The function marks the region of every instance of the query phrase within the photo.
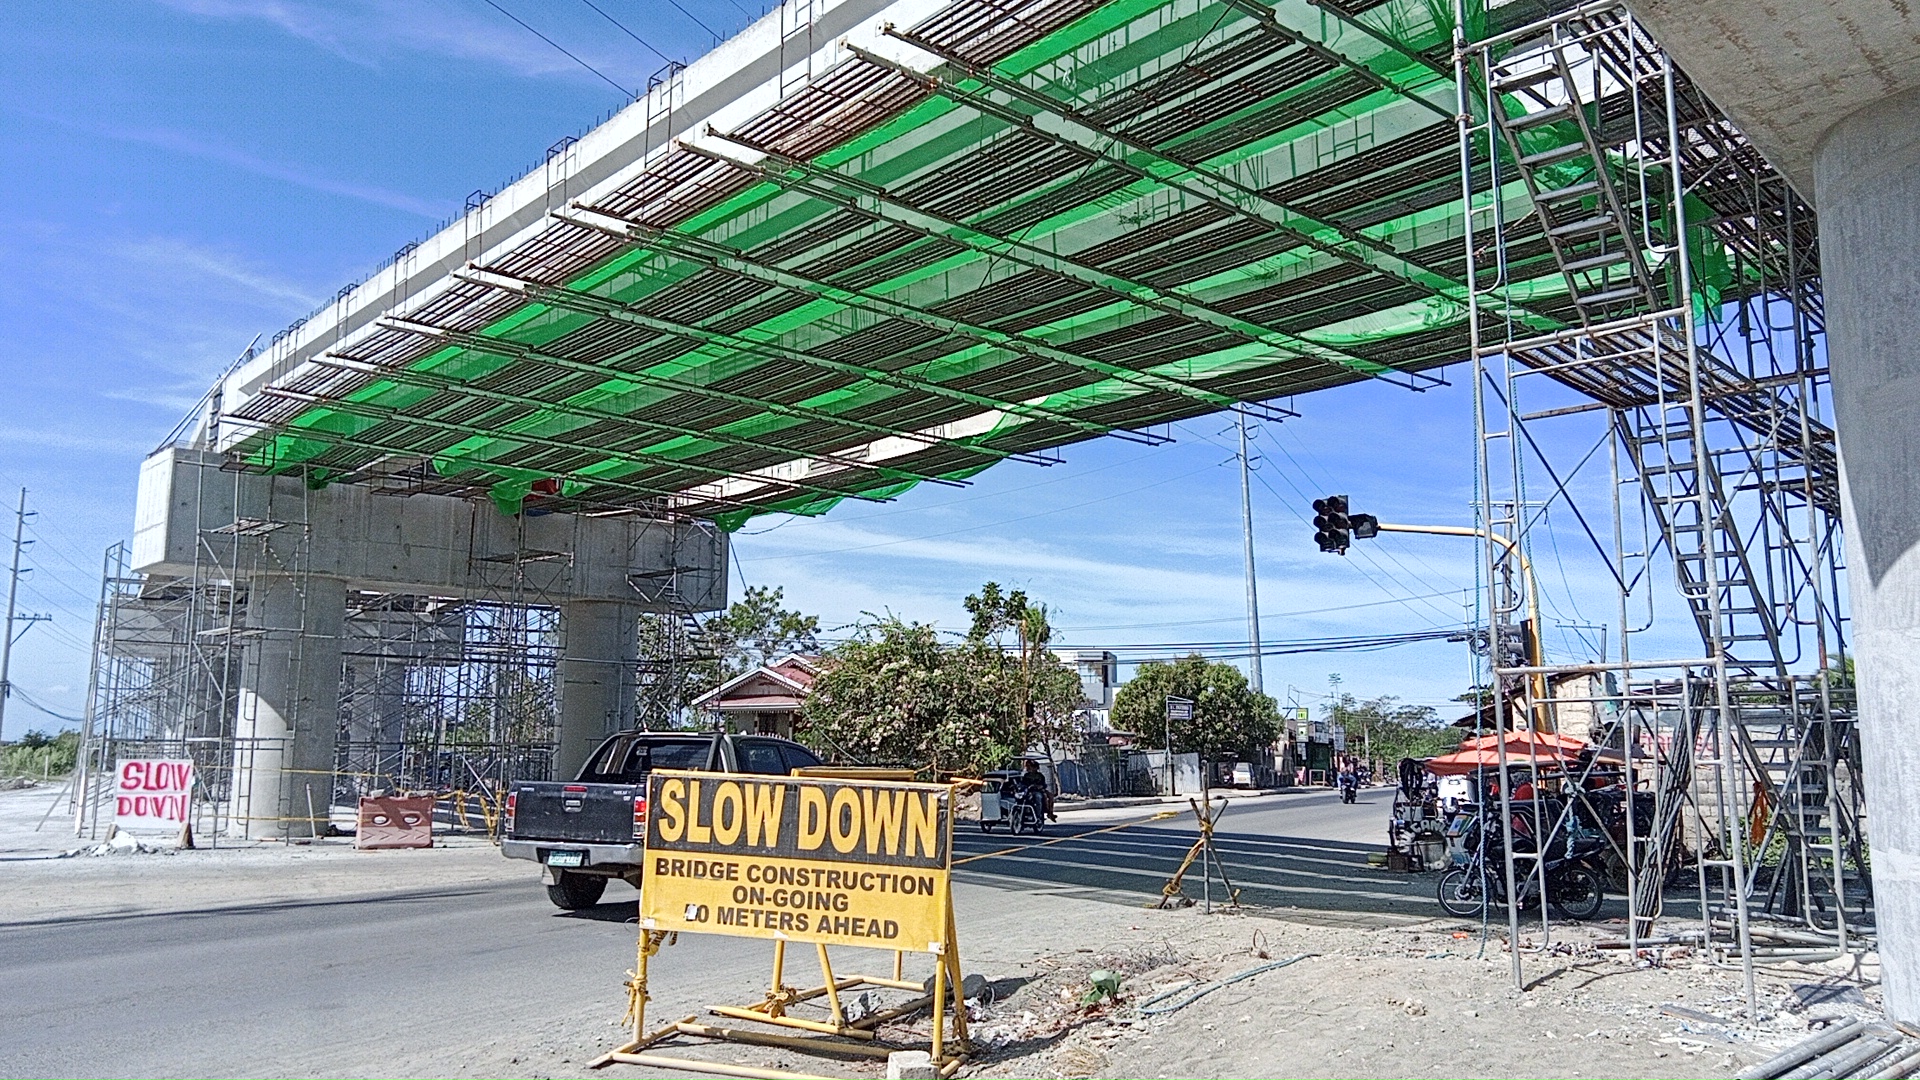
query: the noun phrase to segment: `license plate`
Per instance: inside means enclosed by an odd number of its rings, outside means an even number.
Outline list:
[[[559,867],[580,867],[585,865],[585,853],[577,851],[550,851],[547,860],[548,865]]]

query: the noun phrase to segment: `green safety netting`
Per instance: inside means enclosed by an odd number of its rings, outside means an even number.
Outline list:
[[[1448,0],[1347,0],[1341,18],[1306,0],[1286,0],[1270,9],[1194,0],[1113,0],[1001,58],[976,79],[949,67],[950,88],[912,103],[884,122],[742,186],[667,230],[571,276],[563,289],[638,312],[674,310],[691,291],[712,299],[691,318],[661,317],[706,335],[663,351],[658,337],[592,354],[593,379],[548,399],[517,373],[573,355],[609,324],[601,312],[532,301],[485,325],[474,340],[443,347],[283,420],[242,448],[251,466],[324,483],[352,474],[352,461],[417,446],[438,477],[484,490],[503,513],[517,512],[544,483],[548,499],[616,505],[636,490],[680,489],[729,530],[762,512],[819,514],[846,498],[889,498],[929,478],[962,480],[1010,455],[1357,379],[1414,372],[1461,357],[1467,324],[1458,169],[1445,176],[1455,87],[1446,66],[1452,30]],[[941,450],[873,461],[800,489],[779,473],[818,446],[824,459],[929,413],[905,381],[1004,401],[940,437]],[[1194,244],[1152,254],[1154,231],[1220,212],[1195,191],[1213,176],[1257,177],[1293,217],[1293,242],[1259,242],[1229,216]],[[1538,257],[1485,299],[1532,328],[1555,329],[1573,322],[1564,274]],[[1057,111],[1007,91],[1011,82],[1084,119],[1147,104],[1148,120],[1061,169]],[[1698,308],[1714,310],[1729,279],[1726,254],[1703,228],[1688,230]],[[714,276],[713,251],[739,253],[809,283],[729,291],[737,280]],[[898,216],[863,234],[846,229],[844,192],[872,193]],[[870,376],[806,381],[780,365],[786,356],[829,357]],[[1517,180],[1474,196],[1524,218],[1528,196]],[[1577,129],[1567,122],[1530,129],[1530,144],[1577,139]],[[767,402],[767,408],[714,416],[714,398]],[[1575,158],[1556,167],[1572,174],[1633,163]],[[1303,43],[1277,50],[1260,9]],[[606,423],[631,418],[646,438],[607,438]],[[1132,339],[1155,362],[1110,359]],[[926,319],[948,319],[965,329],[941,335],[926,331]],[[1072,272],[1041,279],[1050,259],[1068,260]],[[1180,115],[1184,94],[1205,114]],[[1182,304],[1201,314],[1171,325]],[[1002,151],[1022,145],[1032,166]],[[829,444],[817,432],[845,422]]]

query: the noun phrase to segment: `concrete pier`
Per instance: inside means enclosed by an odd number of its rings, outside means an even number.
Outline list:
[[[1920,12],[1902,0],[1822,0],[1784,10],[1767,0],[1628,0],[1628,6],[1694,81],[1722,106],[1767,157],[1817,209],[1835,423],[1841,448],[1847,559],[1877,930],[1886,1010],[1892,1019],[1920,1023],[1920,549],[1920,193]]]
[[[233,831],[247,838],[306,837],[323,834],[332,800],[341,675],[341,626],[345,616],[346,581],[334,577],[273,575],[253,578],[248,597],[246,642],[238,700],[231,818]]]
[[[635,703],[635,663],[638,653],[638,607],[631,604],[597,601],[573,601],[562,606],[562,655],[558,666],[559,728],[553,770],[555,778],[573,778],[605,735],[633,726]]]
[[[341,715],[344,663],[403,671],[405,663],[458,663],[464,647],[458,626],[402,611],[372,619],[421,623],[412,634],[347,622],[347,597],[352,592],[555,606],[561,610],[562,653],[557,670],[559,727],[554,776],[572,776],[604,735],[634,723],[639,616],[645,612],[708,612],[726,604],[727,537],[706,523],[655,520],[637,515],[504,515],[489,504],[433,494],[390,496],[353,484],[310,490],[297,478],[225,472],[221,455],[168,448],[143,465],[133,552],[134,568],[156,580],[216,577],[248,590],[245,629],[236,642],[243,662],[233,720],[235,743],[229,810],[232,831],[249,837],[308,836],[324,829],[332,802],[341,725],[358,725],[357,742],[384,742],[399,735],[400,715]],[[369,695],[368,708],[398,704],[400,685]],[[397,649],[381,643],[410,638],[413,644]]]
[[[1843,457],[1848,571],[1851,599],[1873,879],[1885,998],[1895,1019],[1920,1021],[1920,721],[1920,490],[1920,90],[1908,90],[1859,109],[1832,127],[1820,144],[1815,166],[1835,413]]]

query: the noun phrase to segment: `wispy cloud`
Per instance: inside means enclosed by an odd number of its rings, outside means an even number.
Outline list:
[[[43,427],[16,427],[0,425],[0,443],[43,450],[124,456],[143,456],[152,449],[152,439],[143,439],[129,435],[123,431],[100,431],[80,432],[56,430]]]
[[[430,0],[351,0],[347,2],[305,3],[294,0],[155,0],[163,6],[201,18],[261,22],[349,61],[372,66],[381,58],[404,52],[424,53],[490,65],[524,77],[595,81],[594,76],[547,44],[497,14]],[[600,53],[598,40],[569,40],[566,46],[603,70],[622,68],[620,53]],[[522,15],[530,20],[552,6],[535,4]],[[631,86],[639,72],[624,72]]]
[[[124,257],[169,273],[195,275],[218,282],[237,286],[269,301],[286,302],[305,308],[315,307],[323,299],[311,290],[253,266],[234,255],[171,237],[150,236],[131,240],[119,246],[118,251]]]
[[[1136,563],[1114,562],[1066,552],[1038,543],[1010,544],[998,539],[927,538],[866,529],[853,523],[827,522],[806,534],[806,546],[749,557],[758,563],[846,554],[884,551],[887,558],[951,564],[990,572],[1040,574],[1103,580],[1118,588],[1150,584],[1157,590],[1176,590],[1187,596],[1232,597],[1240,586],[1238,575],[1212,574]]]
[[[322,294],[234,251],[163,234],[96,234],[43,223],[17,221],[0,223],[0,316],[19,315],[24,332],[0,341],[0,364],[18,364],[19,378],[82,387],[91,398],[135,403],[147,414],[177,415],[193,403],[255,333],[276,327],[315,306]],[[85,410],[58,410],[77,438],[90,437]],[[40,427],[31,411],[8,416],[23,427]],[[142,430],[138,439],[149,444],[160,433]]]
[[[65,128],[129,144],[140,145],[219,164],[309,190],[349,198],[435,220],[444,219],[451,207],[378,186],[334,177],[304,165],[269,160],[243,150],[195,134],[164,127],[126,127],[90,123],[63,116],[15,110],[20,114]]]

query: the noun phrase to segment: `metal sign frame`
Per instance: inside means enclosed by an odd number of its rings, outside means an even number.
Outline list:
[[[627,985],[629,1042],[589,1063],[595,1070],[615,1063],[743,1077],[791,1078],[803,1074],[660,1054],[655,1049],[679,1037],[769,1046],[817,1054],[884,1059],[897,1050],[926,1048],[940,1077],[951,1077],[968,1058],[968,1033],[950,878],[955,787],[873,780],[872,771],[808,769],[786,777],[659,770],[649,776],[647,851],[649,885],[643,886],[636,963]],[[869,867],[928,862],[926,847],[901,838],[897,853],[885,850],[895,833],[868,850],[865,835],[849,839],[846,833],[870,823],[850,819],[916,796],[932,799],[938,815],[934,865],[905,867],[932,878],[935,892],[887,893],[934,905],[939,929],[919,948],[894,948],[891,975],[836,974],[828,946],[876,947],[818,931],[811,918],[803,929],[762,918],[728,921],[689,919],[687,910],[712,890],[711,870],[719,866],[725,890],[748,889],[746,861],[756,868],[825,871],[837,863]],[[807,1034],[787,1035],[702,1024],[694,1014],[649,1031],[645,1019],[651,958],[681,932],[772,938],[772,973],[763,999],[750,1005],[710,1005],[714,1016],[779,1026]],[[915,1014],[931,1008],[932,1032],[925,1047],[882,1044],[876,1031],[881,1024]],[[848,1019],[841,994],[864,987],[920,992],[915,997],[856,1019]],[[802,988],[786,984],[788,945],[813,944],[821,969],[821,984]],[[705,859],[709,876],[653,875],[657,859]],[[923,951],[935,958],[931,984],[906,978],[906,953]],[[745,824],[747,785],[760,785],[761,828],[750,845]],[[830,833],[808,859],[795,858],[802,826]],[[826,998],[830,1016],[824,1021],[788,1015],[793,1005]],[[804,805],[834,809],[836,821],[826,825],[803,818],[801,790],[811,792]],[[793,796],[771,809],[767,800],[775,787]],[[715,845],[714,824],[722,823],[731,843]],[[872,877],[897,871],[858,869],[840,873]],[[721,806],[723,785],[730,785],[731,817]],[[697,823],[709,831],[698,838],[688,836]],[[653,881],[674,883],[647,895]],[[856,791],[855,805],[838,793]],[[677,827],[667,819],[676,811],[681,815]],[[677,905],[681,918],[667,917]]]

